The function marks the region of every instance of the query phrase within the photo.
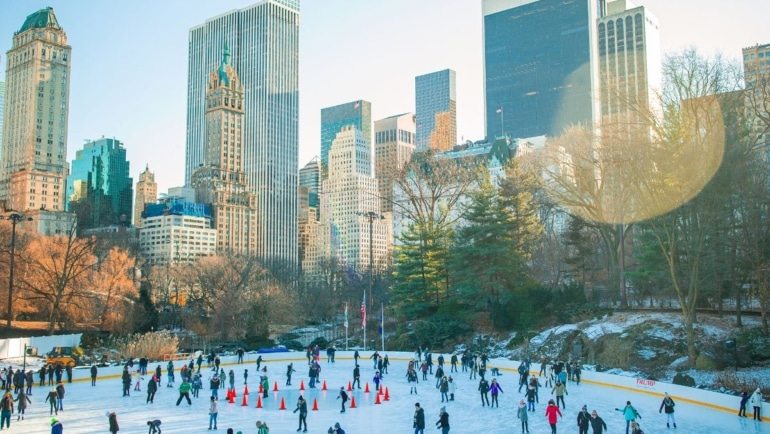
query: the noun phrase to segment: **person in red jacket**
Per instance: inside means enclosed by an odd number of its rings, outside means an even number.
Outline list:
[[[555,403],[553,399],[550,399],[547,406],[545,414],[548,418],[548,422],[550,425],[552,434],[556,434],[556,425],[558,418],[556,417],[563,417],[558,407]]]

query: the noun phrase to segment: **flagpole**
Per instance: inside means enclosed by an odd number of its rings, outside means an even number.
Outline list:
[[[345,315],[344,319],[345,333],[345,350],[348,351],[348,328],[349,324],[348,319],[348,305],[346,301],[345,306]]]
[[[504,137],[504,112],[502,106],[501,106],[499,110],[500,114],[501,130],[501,137]]]
[[[366,302],[366,292],[364,289],[363,300],[361,309],[362,317],[363,339],[363,350],[366,351],[366,326],[365,328],[366,320],[366,314],[365,310]]]
[[[385,349],[384,330],[384,304],[381,303],[381,335],[382,349],[383,353],[385,353]]]

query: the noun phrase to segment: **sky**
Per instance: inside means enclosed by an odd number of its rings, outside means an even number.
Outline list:
[[[257,3],[253,0],[135,0],[128,2],[92,0],[2,0],[0,19],[0,56],[5,65],[5,52],[11,47],[12,37],[30,13],[51,5],[72,46],[68,152],[70,162],[87,138],[113,137],[125,142],[134,182],[147,164],[155,174],[161,192],[184,183],[184,163],[186,120],[187,41],[189,29],[218,14]],[[371,101],[373,120],[414,110],[414,76],[448,68],[457,71],[457,110],[458,138],[477,140],[484,137],[482,23],[481,0],[302,0],[300,34],[300,120],[299,167],[320,153],[320,108],[360,99]],[[660,21],[663,53],[696,45],[705,54],[719,52],[737,60],[743,47],[770,42],[766,19],[770,8],[768,0],[636,0],[636,4],[646,6]]]
[[[175,407],[179,394],[175,388],[167,388],[166,368],[163,362],[161,384],[152,404],[146,403],[146,379],[141,384],[141,391],[131,391],[128,397],[121,397],[121,382],[116,376],[122,367],[99,368],[96,387],[91,387],[89,381],[76,381],[89,376],[88,368],[74,370],[75,383],[66,384],[62,411],[55,415],[63,425],[65,434],[107,433],[109,412],[115,411],[121,433],[147,433],[146,421],[160,418],[162,433],[167,434],[218,432],[225,433],[228,427],[248,433],[256,433],[255,421],[267,421],[271,433],[294,433],[299,415],[292,413],[301,392],[308,403],[307,427],[309,433],[322,434],[337,422],[349,434],[411,433],[415,403],[419,403],[425,414],[426,433],[440,433],[434,428],[442,405],[449,415],[450,434],[517,434],[521,428],[515,412],[523,394],[517,392],[518,375],[514,372],[515,362],[505,360],[509,368],[496,378],[502,389],[498,408],[482,407],[477,390],[479,379],[470,379],[467,373],[446,372],[456,384],[455,401],[442,403],[434,375],[429,374],[426,382],[419,376],[416,395],[410,395],[405,375],[409,354],[389,352],[391,364],[382,384],[387,387],[389,400],[376,404],[370,351],[362,351],[359,362],[362,388],[368,383],[370,394],[356,388],[349,393],[356,401],[356,408],[347,408],[344,414],[340,414],[340,401],[336,399],[340,386],[346,387],[352,376],[353,362],[350,352],[338,351],[336,364],[328,364],[322,351],[320,381],[327,383],[327,390],[309,389],[308,370],[303,352],[265,354],[270,389],[261,409],[256,409],[258,388],[254,354],[246,354],[244,365],[233,365],[235,357],[223,357],[225,372],[234,369],[237,395],[232,404],[226,403],[224,389],[219,389],[218,431],[207,431],[210,370],[206,369],[205,360],[201,372],[205,387],[189,406],[186,401]],[[666,415],[658,413],[661,397],[585,383],[568,382],[563,416],[557,423],[558,433],[574,433],[577,414],[584,404],[604,419],[610,433],[622,433],[625,423],[622,415],[613,409],[623,407],[628,399],[641,416],[639,420],[642,429],[649,434],[665,432]],[[739,433],[770,434],[770,423],[752,421],[752,408],[747,409],[748,418],[687,403],[674,394],[677,429],[667,431],[676,434]],[[49,406],[44,401],[49,388],[35,385],[24,422],[11,418],[11,432],[44,433],[50,430]],[[551,399],[550,388],[542,387],[534,412],[528,412],[529,429],[533,434],[550,432],[544,413],[547,399]],[[243,369],[249,369],[247,406],[243,406]],[[290,361],[297,372],[292,377],[292,386],[285,386],[285,371]],[[487,367],[503,366],[499,360],[491,359]],[[177,388],[179,379],[178,371],[184,361],[177,361]],[[152,371],[159,363],[151,362],[148,370]],[[278,410],[283,398],[286,410]],[[591,373],[584,370],[584,378],[590,378]],[[736,414],[739,398],[735,396]],[[312,411],[314,401],[319,409]],[[299,391],[302,382],[306,389]],[[272,390],[277,383],[279,391]]]

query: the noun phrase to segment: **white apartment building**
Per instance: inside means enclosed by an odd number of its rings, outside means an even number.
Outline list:
[[[211,217],[170,214],[144,217],[139,236],[139,242],[141,253],[149,265],[164,265],[170,263],[191,262],[205,256],[214,255],[216,251],[217,241],[217,230],[211,227]]]

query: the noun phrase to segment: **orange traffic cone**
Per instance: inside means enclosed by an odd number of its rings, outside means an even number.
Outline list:
[[[279,409],[282,410],[286,410],[284,398],[282,396],[281,400],[280,407]]]
[[[378,395],[377,393],[375,404],[381,404],[380,397],[379,393]]]
[[[353,396],[351,400],[350,408],[353,409],[351,408],[356,408],[355,397]]]
[[[314,401],[312,409],[313,411],[317,411],[318,409],[317,399],[315,398],[314,397]]]
[[[390,396],[389,395],[389,391],[387,387],[385,389],[384,399],[385,401],[389,401]]]
[[[237,393],[235,389],[236,388],[232,388],[232,393],[233,397],[237,397]]]
[[[384,389],[383,387],[379,387],[378,390],[378,395],[383,395],[384,393]]]
[[[233,403],[235,402],[234,399],[235,398],[234,395],[230,394],[229,399],[228,397],[228,401],[229,403]]]
[[[352,385],[350,381],[348,382],[347,391],[352,391]]]
[[[277,391],[276,392],[279,390],[278,387],[277,381],[275,381],[273,391]]]
[[[248,387],[246,384],[244,391],[244,395],[248,395],[249,394]]]
[[[256,406],[256,408],[261,408],[263,407],[262,402],[261,395],[258,395],[258,400]]]
[[[365,385],[365,393],[369,393],[370,392],[368,382]]]
[[[304,382],[305,381],[301,380],[300,388],[298,389],[302,390],[305,390]]]
[[[242,406],[248,406],[247,398],[247,394],[246,396],[244,393],[242,401]]]
[[[322,390],[324,391],[328,390],[327,389],[326,381],[325,380],[323,381]]]
[[[259,394],[262,394],[264,392],[263,388],[262,383],[259,384],[259,388],[258,390]]]

